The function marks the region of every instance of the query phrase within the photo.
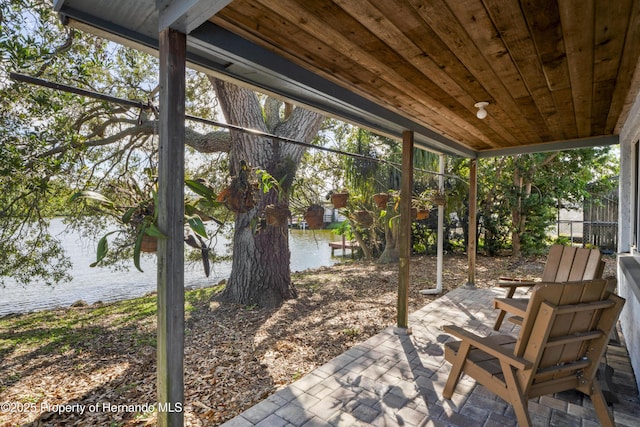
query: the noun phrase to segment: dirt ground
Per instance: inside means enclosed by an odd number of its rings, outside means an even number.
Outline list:
[[[395,322],[398,273],[396,265],[382,265],[364,262],[349,262],[294,274],[293,279],[300,296],[273,310],[219,303],[210,292],[205,299],[195,295],[187,309],[185,362],[185,424],[191,426],[213,426],[221,424],[278,390]],[[46,316],[82,319],[65,333],[64,345],[56,345],[54,339],[44,348],[36,348],[28,342],[0,351],[0,425],[60,426],[122,426],[155,425],[155,305],[152,300],[147,312],[104,315],[98,307],[81,307],[47,312]],[[535,277],[542,271],[544,259],[479,258],[477,264],[476,286],[492,287],[499,276]],[[410,312],[420,308],[437,297],[421,295],[418,290],[435,287],[436,257],[415,257],[411,265]],[[444,292],[467,283],[467,258],[462,256],[447,256],[444,263]],[[12,320],[12,331],[0,329],[0,340],[22,333],[20,316]],[[607,274],[615,274],[613,259],[607,259]],[[42,330],[42,334],[55,334],[50,330]]]

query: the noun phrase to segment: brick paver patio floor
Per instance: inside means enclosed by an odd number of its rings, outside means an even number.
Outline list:
[[[502,296],[503,291],[496,289],[466,289],[461,287],[449,292],[408,317],[412,335],[399,335],[390,327],[361,344],[354,347],[226,423],[223,427],[250,426],[270,427],[289,426],[462,426],[516,426],[517,422],[511,406],[463,374],[452,400],[443,399],[442,393],[451,365],[444,361],[443,343],[451,338],[441,330],[444,324],[457,324],[482,335],[491,333],[496,313],[492,308],[493,297]],[[529,410],[534,426],[569,426],[594,427],[600,425],[589,397],[577,392],[566,392],[529,400]],[[607,363],[614,368],[612,392],[619,402],[612,404],[616,425],[634,427],[640,425],[640,401],[628,355],[621,336],[620,344],[610,344],[607,353]],[[515,326],[505,321],[500,333],[511,332]]]

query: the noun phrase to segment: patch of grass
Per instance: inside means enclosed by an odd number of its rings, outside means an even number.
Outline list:
[[[324,228],[328,230],[335,230],[340,228],[343,226],[343,222],[332,222],[328,224],[324,227]]]
[[[45,395],[41,393],[36,393],[38,394],[30,395],[25,395],[20,398],[20,402],[23,403],[37,403],[41,401],[45,396]]]
[[[63,309],[35,312],[0,318],[0,358],[18,349],[22,352],[33,354],[61,354],[71,351],[81,352],[93,347],[107,348],[119,341],[128,340],[133,349],[148,345],[156,347],[155,322],[157,311],[157,298],[154,294],[149,296],[96,306]],[[225,285],[218,285],[210,288],[193,290],[185,292],[185,308],[187,313],[209,303],[213,297],[223,289]],[[109,339],[103,338],[113,331]]]
[[[191,313],[198,307],[204,304],[208,304],[214,296],[220,293],[225,288],[225,284],[223,283],[211,287],[193,290],[186,292],[185,297],[185,313]]]
[[[347,328],[342,331],[343,334],[348,336],[351,337],[356,337],[360,335],[361,333],[361,331],[357,328]]]
[[[321,286],[320,282],[310,280],[305,282],[300,283],[296,283],[296,286],[300,288],[305,289],[311,292],[311,293],[315,293],[317,291],[321,288]]]
[[[133,344],[134,348],[138,348],[146,346],[150,346],[155,348],[157,344],[157,336],[154,334],[136,334],[133,340]]]

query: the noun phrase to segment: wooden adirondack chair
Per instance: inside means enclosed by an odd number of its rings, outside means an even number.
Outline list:
[[[602,277],[605,262],[601,260],[601,252],[597,249],[589,249],[558,245],[551,245],[541,280],[543,282],[562,282],[597,279]],[[515,316],[509,320],[519,324],[528,302],[529,298],[513,299],[515,292],[519,287],[533,287],[538,281],[501,277],[497,285],[507,289],[506,297],[494,300],[494,307],[500,310],[494,326],[494,331],[499,329],[507,313]]]
[[[535,286],[517,339],[507,335],[480,337],[456,326],[445,326],[444,331],[462,340],[445,343],[445,359],[453,365],[443,392],[445,398],[450,399],[463,371],[513,406],[520,426],[530,426],[531,422],[528,410],[528,400],[540,396],[573,389],[580,391],[590,396],[601,424],[605,426],[614,426],[613,419],[595,376],[600,361],[606,349],[610,334],[616,323],[625,300],[607,290],[612,288],[611,279],[599,280],[559,284],[553,283],[542,283]]]

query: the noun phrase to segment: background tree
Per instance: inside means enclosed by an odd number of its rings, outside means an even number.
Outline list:
[[[479,218],[484,238],[484,246],[490,254],[496,253],[510,243],[513,256],[544,252],[548,244],[548,229],[556,221],[558,201],[580,204],[588,192],[589,184],[604,177],[616,176],[617,170],[615,156],[610,147],[544,153],[524,154],[502,158],[480,159],[478,166],[479,186]],[[603,182],[611,184],[610,179]]]
[[[399,212],[396,205],[401,179],[401,171],[399,166],[402,160],[401,144],[397,141],[348,125],[343,125],[333,128],[337,143],[342,150],[365,157],[342,156],[342,170],[344,170],[344,186],[350,193],[347,215],[350,221],[350,229],[363,250],[365,258],[376,258],[378,262],[387,263],[398,262],[398,252]],[[414,166],[417,170],[414,176],[414,192],[412,199],[416,204],[424,203],[426,208],[431,208],[429,200],[420,201],[420,196],[431,190],[435,191],[437,187],[436,174],[423,172],[437,170],[438,154],[415,148],[414,153]],[[431,233],[428,224],[414,222],[413,233],[414,248],[426,247],[423,241]],[[382,209],[375,206],[372,200],[374,193],[391,193],[391,203]],[[354,213],[367,212],[373,217],[373,221],[369,222],[369,214],[364,217],[368,220],[363,224]]]

